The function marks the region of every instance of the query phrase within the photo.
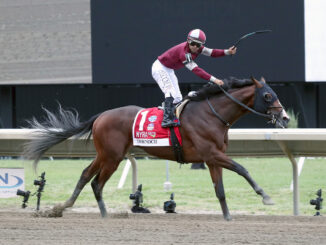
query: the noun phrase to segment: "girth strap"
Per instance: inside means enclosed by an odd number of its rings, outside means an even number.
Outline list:
[[[172,146],[176,160],[178,160],[176,161],[183,164],[184,162],[185,164],[184,157],[183,149],[179,142],[174,130],[174,127],[170,127],[171,139]]]

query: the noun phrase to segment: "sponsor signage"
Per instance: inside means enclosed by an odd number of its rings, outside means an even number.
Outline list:
[[[24,168],[0,168],[0,198],[7,198],[14,197],[18,196],[16,194],[18,189],[23,190],[25,190],[24,172]]]

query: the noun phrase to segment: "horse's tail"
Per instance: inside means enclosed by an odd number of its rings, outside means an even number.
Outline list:
[[[48,149],[57,144],[73,136],[78,138],[88,133],[87,142],[92,134],[93,123],[100,114],[94,116],[85,122],[80,122],[78,113],[76,110],[72,111],[63,109],[59,103],[58,112],[55,114],[44,108],[42,108],[46,113],[44,121],[40,122],[33,118],[27,121],[30,127],[36,131],[33,134],[31,140],[24,144],[24,148],[23,157],[29,160],[34,160],[34,168],[36,170],[37,164],[42,156]]]

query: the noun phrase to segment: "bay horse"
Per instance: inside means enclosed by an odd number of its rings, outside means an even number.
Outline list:
[[[262,196],[264,205],[274,204],[270,197],[255,182],[244,167],[231,159],[225,154],[228,144],[228,130],[232,124],[249,111],[262,115],[269,119],[278,127],[286,127],[288,122],[289,118],[275,93],[262,78],[260,82],[254,78],[248,79],[239,79],[233,78],[228,80],[222,88],[214,84],[209,84],[197,91],[180,116],[180,133],[182,137],[184,156],[185,162],[205,162],[208,166],[216,195],[220,203],[225,221],[231,218],[226,202],[222,177],[222,167],[232,171],[245,178],[257,194]],[[33,160],[35,169],[41,157],[49,148],[73,136],[80,137],[86,134],[93,135],[94,145],[97,153],[95,158],[89,166],[84,169],[71,197],[63,205],[57,205],[52,209],[62,214],[63,210],[73,205],[85,185],[93,178],[91,185],[101,213],[102,217],[108,216],[102,197],[102,191],[105,184],[116,170],[128,151],[133,146],[132,133],[133,122],[137,113],[143,108],[136,106],[127,106],[109,110],[92,117],[88,121],[80,122],[77,112],[62,109],[59,104],[59,112],[55,114],[45,109],[46,116],[43,122],[39,122],[34,118],[29,121],[30,126],[37,130],[33,139],[26,143],[23,155],[26,159]],[[140,147],[150,155],[160,158],[176,161],[172,147],[164,147]]]

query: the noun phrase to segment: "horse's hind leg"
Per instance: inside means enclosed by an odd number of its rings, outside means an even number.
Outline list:
[[[98,204],[101,214],[102,217],[106,217],[107,213],[105,205],[103,201],[102,194],[103,188],[108,179],[109,179],[116,170],[120,162],[120,160],[118,163],[104,162],[101,168],[101,170],[96,176],[93,180],[91,184],[95,197],[98,203]]]
[[[84,169],[76,186],[70,198],[62,205],[61,204],[57,205],[53,208],[53,212],[57,215],[61,216],[63,211],[67,208],[72,207],[81,192],[84,187],[99,170],[99,165],[97,160],[95,159],[88,167]]]
[[[78,197],[84,187],[99,170],[96,168],[96,164],[93,165],[94,161],[93,163],[83,170],[82,174],[79,180],[71,197],[64,203],[64,207],[67,208],[73,206],[74,203]]]
[[[231,220],[231,217],[229,213],[228,207],[226,201],[224,190],[222,174],[222,168],[215,165],[214,164],[212,165],[208,163],[207,164],[209,168],[210,172],[210,173],[213,183],[216,195],[219,200],[222,209],[223,215],[225,220]]]
[[[273,205],[274,203],[270,197],[266,194],[262,188],[258,186],[258,185],[252,178],[244,167],[238,163],[232,160],[232,165],[230,169],[234,171],[245,178],[255,191],[255,192],[263,197],[263,203],[266,205]]]

